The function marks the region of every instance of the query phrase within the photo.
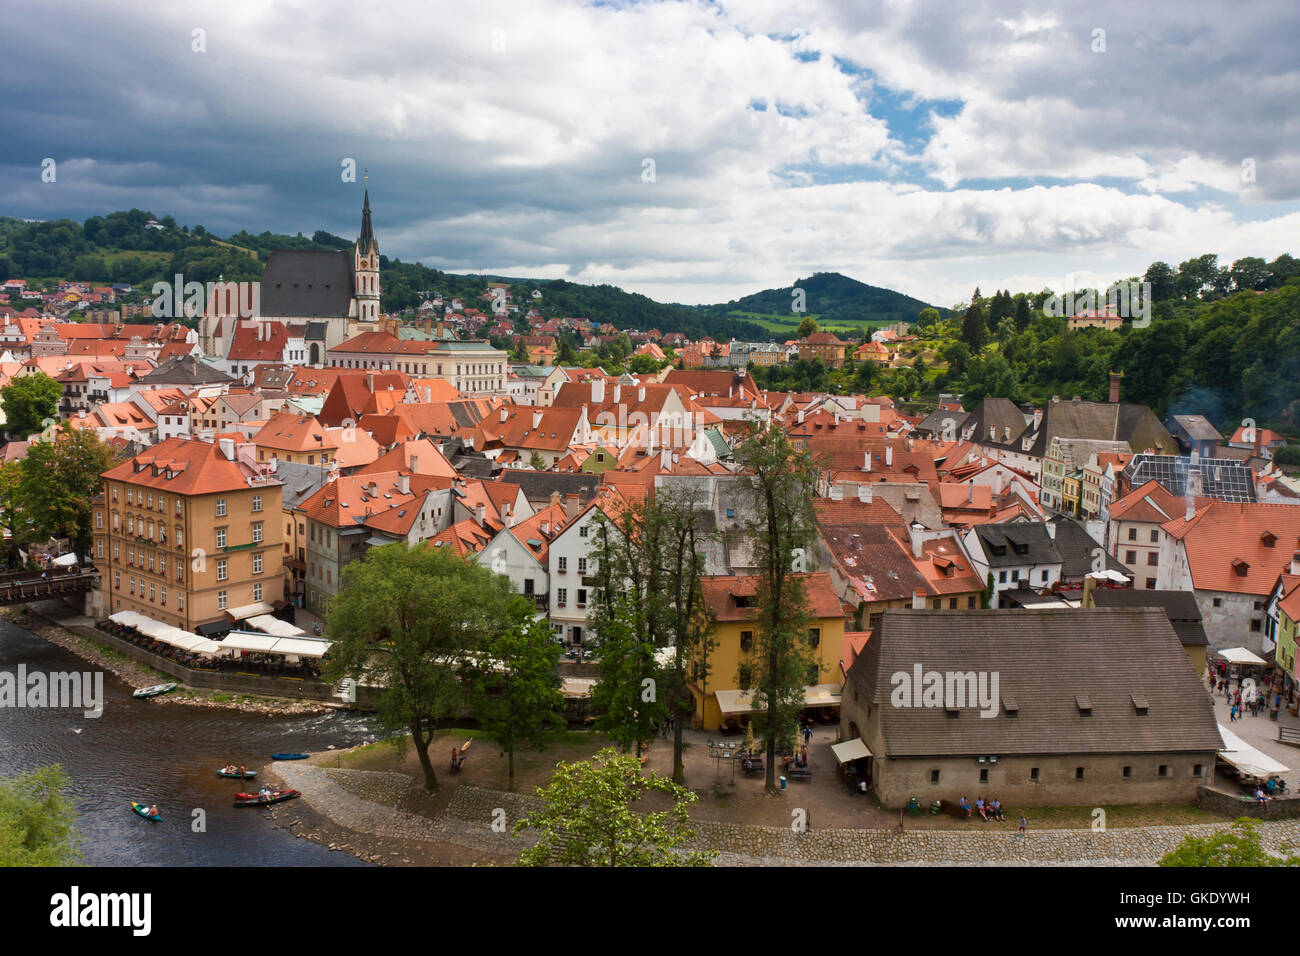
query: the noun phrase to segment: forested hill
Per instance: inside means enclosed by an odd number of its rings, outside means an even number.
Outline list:
[[[825,326],[845,322],[867,321],[891,323],[901,321],[914,323],[920,311],[930,306],[925,302],[889,289],[873,286],[841,274],[832,272],[816,274],[796,281],[792,286],[761,291],[727,303],[700,307],[705,314],[752,313],[767,315],[790,315],[793,311],[797,290],[803,290],[803,312],[817,316],[819,324]],[[946,314],[946,309],[939,309],[941,315]]]
[[[353,241],[318,230],[312,236],[241,232],[223,239],[211,234],[202,226],[180,226],[170,215],[156,219],[149,211],[135,209],[87,219],[83,224],[69,219],[35,222],[0,216],[0,279],[23,278],[37,281],[71,279],[104,283],[128,283],[147,291],[155,281],[171,281],[178,272],[188,281],[259,280],[269,253],[276,249],[350,249]],[[530,291],[537,289],[544,294],[535,304],[544,315],[583,317],[620,327],[682,332],[692,337],[766,339],[770,333],[756,324],[667,304],[608,285],[585,285],[562,280],[527,280],[492,276],[458,275],[381,255],[382,308],[389,313],[415,308],[426,295],[441,294],[476,306],[489,281],[510,282],[518,302],[532,302]]]

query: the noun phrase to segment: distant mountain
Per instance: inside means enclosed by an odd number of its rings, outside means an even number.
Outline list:
[[[842,323],[915,321],[919,312],[931,305],[920,300],[889,289],[873,286],[841,274],[831,272],[814,274],[807,278],[798,280],[790,287],[764,290],[727,303],[700,307],[706,313],[720,316],[735,312],[741,312],[798,317],[793,311],[796,288],[804,292],[804,312],[817,316],[820,324],[831,325]],[[938,308],[941,315],[946,314],[947,309]]]

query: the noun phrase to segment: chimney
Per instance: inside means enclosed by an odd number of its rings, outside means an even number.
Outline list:
[[[871,472],[872,456],[871,451],[866,451],[864,458],[864,466],[863,470],[866,472]]]
[[[508,408],[503,405],[500,410],[500,422],[505,424],[508,420],[509,414]]]
[[[373,393],[374,389],[374,376],[372,372],[368,372],[366,376],[367,390]]]
[[[233,439],[225,438],[219,439],[219,446],[221,454],[229,461],[234,461],[235,455],[235,444]]]
[[[544,414],[540,411],[534,411],[532,415],[532,429],[536,430],[540,427],[542,420]]]
[[[1122,373],[1115,373],[1111,372],[1109,378],[1109,403],[1116,404],[1120,402],[1120,384],[1122,377]]]
[[[645,399],[646,390],[644,385],[638,387],[638,403],[643,403]]]
[[[1043,410],[1035,407],[1033,414],[1033,427],[1036,433],[1039,430],[1043,415]]]
[[[804,420],[804,410],[800,409],[797,414],[797,420],[798,424],[803,424]]]
[[[481,526],[485,524],[486,509],[484,504],[481,503],[476,506],[475,513],[475,522]]]
[[[603,378],[597,378],[592,380],[591,385],[591,404],[603,404],[604,400],[604,395],[605,383]]]
[[[974,481],[968,483],[968,504],[973,504],[973,497]]]
[[[1009,443],[1011,438],[1011,431],[1009,425],[1004,425],[1004,443]]]
[[[561,502],[561,497],[558,491],[553,491],[551,494],[549,504],[552,507],[558,506]]]
[[[857,485],[858,500],[861,502],[870,504],[872,500],[872,490],[870,485],[864,483]]]
[[[550,531],[550,521],[541,521],[540,528],[541,532],[544,537],[549,537]]]
[[[913,556],[919,559],[922,555],[922,547],[923,539],[922,535],[924,528],[919,524],[914,522],[909,525],[909,533]]]
[[[621,384],[617,383],[614,385],[613,398],[613,404],[619,404],[621,400]]]
[[[1046,530],[1050,539],[1054,540],[1056,536],[1057,525],[1052,521],[1046,521]]]
[[[926,605],[926,591],[920,587],[914,590],[912,602],[912,609],[919,610],[925,609]]]
[[[567,494],[564,500],[564,509],[566,520],[570,520],[578,513],[580,505],[580,497],[576,494]]]
[[[829,491],[830,493],[830,499],[834,501],[840,501],[843,497],[842,488],[840,485],[832,484]]]
[[[885,458],[886,467],[892,467],[893,450],[892,445],[886,445]]]
[[[1289,573],[1293,575],[1300,575],[1300,549],[1294,552],[1291,560]]]
[[[1194,518],[1195,508],[1194,501],[1189,498],[1186,505],[1185,512],[1185,521],[1189,522]]]
[[[671,467],[673,463],[673,457],[670,449],[666,448],[662,451],[661,459],[661,463],[660,467],[662,471],[671,471]]]
[[[379,494],[379,487],[377,482],[372,481],[368,487],[368,494],[373,498],[377,498]]]

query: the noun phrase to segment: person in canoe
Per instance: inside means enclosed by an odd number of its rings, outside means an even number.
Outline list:
[[[268,785],[263,785],[259,791],[258,800],[264,802],[270,799],[272,792]]]
[[[146,816],[151,817],[155,817],[159,816],[159,812],[156,805],[151,804],[146,810]]]
[[[232,775],[238,772],[238,768],[232,764],[228,764],[223,770],[222,772],[229,775]]]

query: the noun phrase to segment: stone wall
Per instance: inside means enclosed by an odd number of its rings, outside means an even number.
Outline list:
[[[1204,808],[1234,817],[1244,816],[1262,819],[1278,819],[1300,817],[1300,796],[1288,796],[1271,798],[1267,803],[1262,804],[1254,800],[1243,800],[1240,795],[1228,793],[1206,787],[1200,787],[1196,803]]]

